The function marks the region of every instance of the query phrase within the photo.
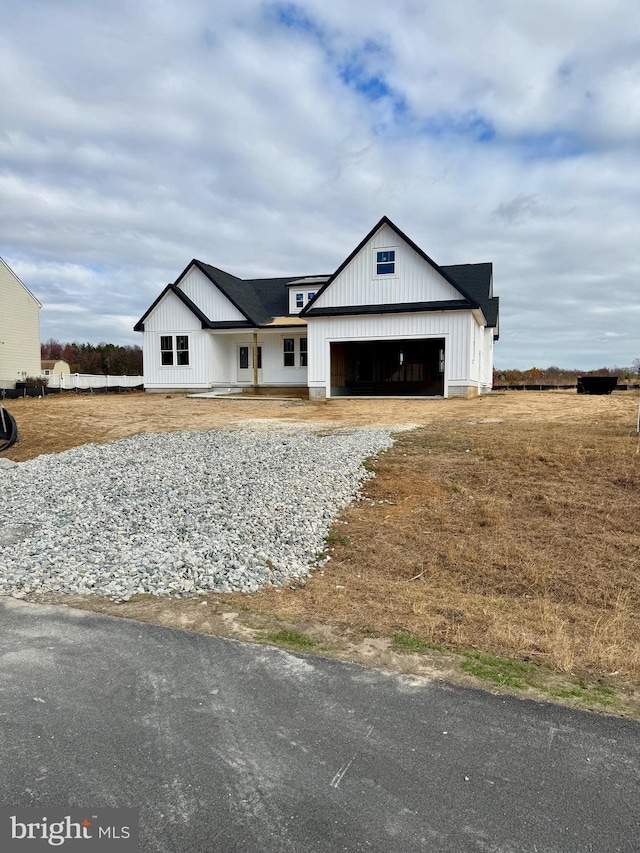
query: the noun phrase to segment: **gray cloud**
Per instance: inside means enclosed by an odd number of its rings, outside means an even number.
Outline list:
[[[130,327],[160,291],[195,256],[243,276],[328,272],[337,266],[381,215],[387,214],[440,264],[493,260],[496,292],[502,297],[501,338],[495,353],[498,366],[629,364],[640,356],[637,239],[640,187],[637,142],[640,120],[636,109],[640,54],[627,33],[636,6],[630,0],[605,6],[573,0],[518,5],[499,0],[445,4],[363,2],[333,4],[312,0],[297,4],[188,0],[85,3],[78,0],[4,0],[0,50],[0,253],[43,302],[42,337],[123,343],[140,342]]]

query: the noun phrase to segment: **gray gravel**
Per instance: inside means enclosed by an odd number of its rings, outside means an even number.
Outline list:
[[[324,537],[340,509],[358,497],[362,482],[372,475],[360,463],[393,444],[390,431],[382,429],[357,429],[315,434],[307,428],[271,428],[267,430],[250,428],[135,436],[105,445],[86,445],[5,468],[0,472],[0,594],[22,597],[48,591],[78,594],[94,593],[125,600],[135,593],[187,596],[201,591],[253,591],[267,584],[280,584],[308,576],[311,567],[323,564]]]

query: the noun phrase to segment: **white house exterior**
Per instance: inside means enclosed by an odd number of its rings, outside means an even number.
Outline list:
[[[498,335],[498,299],[493,296],[491,263],[439,267],[385,216],[332,275],[243,280],[194,259],[174,283],[167,286],[134,328],[144,334],[144,384],[147,391],[232,389],[307,388],[312,399],[346,396],[471,396],[490,390],[492,384],[493,344]]]
[[[41,372],[39,315],[41,304],[0,257],[0,388],[14,388],[16,382],[22,381],[28,377],[39,377]]]

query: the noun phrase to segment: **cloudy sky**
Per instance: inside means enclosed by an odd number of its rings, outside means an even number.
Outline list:
[[[278,2],[233,0],[0,0],[0,254],[42,302],[42,339],[142,343],[132,327],[166,283],[196,257],[242,277],[330,273],[385,213],[439,264],[493,261],[495,293],[501,297],[501,337],[496,349],[497,368],[626,366],[640,355],[640,14],[636,0],[365,0]]]

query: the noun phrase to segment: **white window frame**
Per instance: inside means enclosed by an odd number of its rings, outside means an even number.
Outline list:
[[[190,366],[190,359],[189,334],[171,334],[169,335],[160,335],[160,366],[164,368],[184,368]],[[163,353],[169,353],[171,358],[170,363],[163,363]],[[186,362],[179,363],[180,357],[186,352]],[[170,342],[170,347],[163,347],[163,343],[167,341],[167,338]],[[184,345],[178,349],[178,340]],[[184,346],[185,341],[187,346]]]
[[[283,337],[283,368],[296,368],[295,349],[295,337]],[[287,350],[286,345],[287,340],[292,342],[292,348]],[[287,356],[292,356],[291,363],[287,365]]]
[[[391,247],[377,247],[373,249],[373,272],[374,278],[381,279],[397,276],[397,265],[398,261],[397,254],[397,247],[389,246]],[[378,255],[382,253],[393,253],[393,261],[378,261]],[[378,273],[379,265],[386,265],[392,263],[393,265],[393,271]]]

